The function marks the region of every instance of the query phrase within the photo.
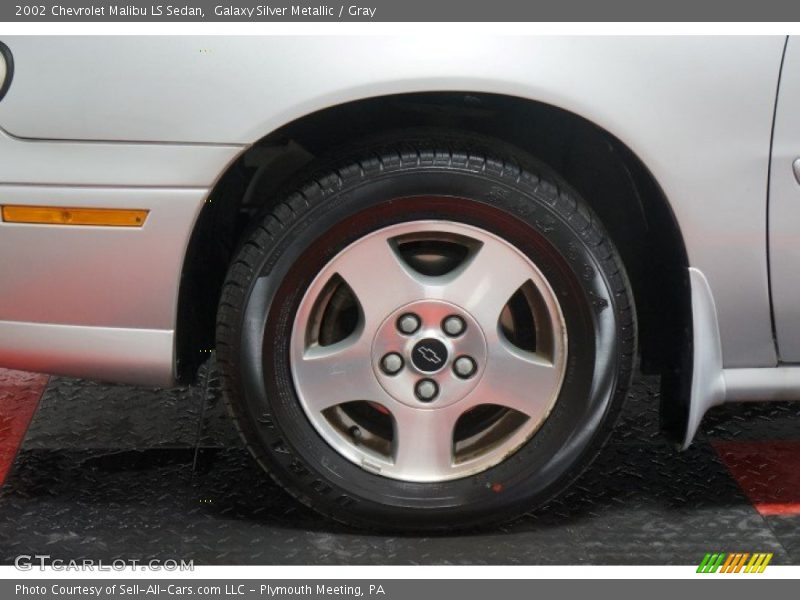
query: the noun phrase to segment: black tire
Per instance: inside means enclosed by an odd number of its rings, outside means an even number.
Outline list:
[[[302,185],[282,197],[250,230],[228,272],[218,313],[217,354],[228,404],[248,448],[265,470],[300,502],[335,520],[366,528],[432,530],[478,526],[511,519],[553,498],[584,470],[605,441],[620,410],[629,385],[636,342],[634,304],[623,264],[598,220],[578,194],[544,166],[506,145],[485,140],[423,136],[376,145],[338,162],[339,167],[321,168]],[[559,399],[542,426],[525,445],[501,463],[476,475],[438,483],[404,482],[369,473],[339,455],[316,432],[300,408],[290,372],[288,343],[293,314],[308,284],[326,261],[361,235],[390,224],[420,218],[445,218],[477,226],[503,237],[529,256],[545,275],[560,301],[569,331],[568,361]]]

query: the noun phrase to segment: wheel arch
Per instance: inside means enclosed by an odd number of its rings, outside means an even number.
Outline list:
[[[571,183],[599,215],[621,254],[633,286],[639,323],[642,371],[662,374],[662,424],[676,439],[685,431],[688,391],[691,378],[692,323],[687,251],[677,219],[659,182],[638,154],[616,135],[583,116],[540,101],[507,95],[443,91],[385,95],[354,100],[305,114],[264,135],[246,149],[221,174],[199,216],[189,242],[182,272],[176,330],[177,371],[181,380],[191,379],[213,346],[213,333],[219,294],[231,256],[250,219],[296,179],[318,157],[408,128],[432,127],[490,136],[535,156]]]

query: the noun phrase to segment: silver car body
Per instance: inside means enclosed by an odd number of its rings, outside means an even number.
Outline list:
[[[694,326],[694,369],[688,442],[707,407],[729,400],[794,398],[800,383],[800,337],[800,196],[791,164],[800,152],[800,44],[782,37],[462,37],[455,34],[431,38],[371,36],[179,37],[3,37],[14,56],[14,80],[0,108],[0,204],[137,208],[150,209],[146,227],[130,230],[101,227],[67,227],[0,223],[0,366],[166,386],[174,382],[176,321],[180,276],[190,234],[213,185],[232,161],[256,141],[293,120],[326,107],[359,99],[407,92],[456,91],[502,94],[550,104],[584,117],[619,138],[650,171],[667,198],[683,236],[690,264]],[[777,90],[785,51],[784,84]],[[774,123],[774,160],[769,168]]]

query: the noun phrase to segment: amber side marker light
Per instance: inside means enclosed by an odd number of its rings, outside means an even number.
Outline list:
[[[4,205],[2,209],[2,218],[3,222],[16,223],[58,225],[75,225],[129,227],[142,227],[148,215],[148,210],[113,209],[101,208],[78,208],[56,207],[9,205]]]

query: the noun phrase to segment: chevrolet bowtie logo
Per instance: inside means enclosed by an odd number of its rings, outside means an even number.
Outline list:
[[[434,364],[438,364],[442,362],[442,360],[439,356],[434,350],[427,346],[420,346],[417,350],[422,357]]]

